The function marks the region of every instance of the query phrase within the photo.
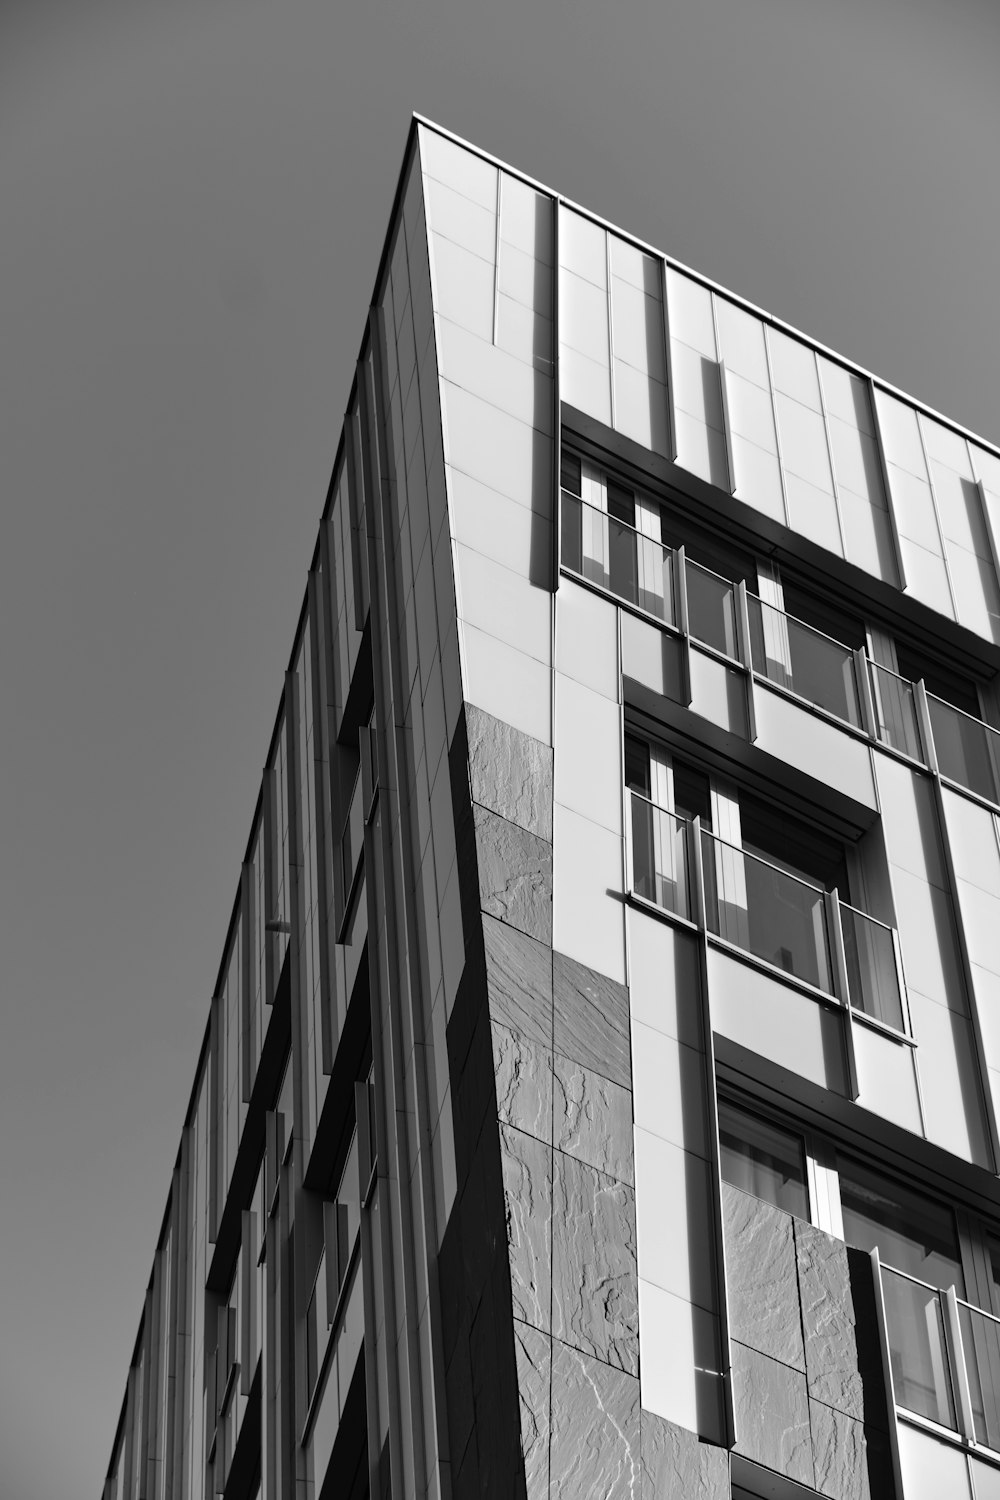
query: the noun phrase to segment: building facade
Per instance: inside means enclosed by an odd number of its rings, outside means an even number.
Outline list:
[[[344,1500],[482,1496],[544,1500],[1000,1498],[1000,456],[992,447],[437,127],[414,120],[246,851],[113,1444],[104,1500]]]

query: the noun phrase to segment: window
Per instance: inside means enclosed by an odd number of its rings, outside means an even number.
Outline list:
[[[707,930],[717,938],[842,1001],[838,976],[845,973],[850,1002],[859,1013],[898,1030],[906,1030],[903,990],[892,926],[849,901],[852,891],[884,888],[883,874],[884,850],[869,834],[855,847],[720,777],[676,758],[672,751],[629,732],[625,740],[625,776],[629,791],[632,892],[669,912],[693,920],[690,872],[692,858],[700,858]],[[701,823],[701,848],[693,850],[693,818]]]
[[[956,1426],[957,1409],[954,1381],[949,1371],[947,1313],[940,1289],[952,1288],[961,1297],[965,1287],[954,1216],[947,1207],[857,1163],[840,1163],[841,1198],[846,1241],[866,1251],[878,1247],[894,1386],[897,1404],[953,1430]]]
[[[964,1280],[954,1215],[947,1207],[861,1164],[842,1160],[839,1166],[840,1190],[846,1242],[868,1251],[878,1245],[881,1259],[897,1269],[941,1288],[953,1285],[964,1295]]]
[[[724,1101],[719,1102],[719,1136],[721,1173],[724,1181],[805,1220],[810,1216],[803,1141],[797,1136]]]
[[[947,703],[974,717],[979,717],[980,709],[977,691],[973,682],[950,669],[945,669],[929,661],[923,654],[901,641],[897,641],[895,651],[899,674],[913,682],[923,680],[927,691]]]
[[[732,1100],[719,1100],[719,1147],[722,1180],[799,1217],[810,1217],[809,1180],[823,1172],[827,1218],[840,1217],[844,1242],[860,1251],[878,1251],[895,1401],[900,1409],[1000,1453],[1000,1235],[969,1213],[957,1213],[948,1203],[852,1157],[836,1153],[830,1143],[807,1141],[803,1133],[757,1115]]]
[[[625,746],[626,781],[630,790],[633,887],[636,894],[679,916],[690,917],[688,828],[696,815],[711,826],[711,800],[709,779],[704,772],[677,761],[663,749],[632,735],[626,735]]]
[[[322,1371],[329,1334],[334,1325],[343,1290],[352,1266],[360,1229],[359,1141],[355,1129],[333,1198],[322,1205],[321,1236],[306,1320],[306,1344],[307,1388],[311,1396]]]
[[[564,450],[561,471],[561,565],[666,623],[674,623],[672,552],[663,542],[663,519],[660,505],[607,476],[586,461]]]

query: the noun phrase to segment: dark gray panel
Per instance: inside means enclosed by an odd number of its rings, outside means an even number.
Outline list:
[[[500,1133],[512,1299],[514,1316],[533,1326],[548,1331],[550,1324],[551,1284],[550,1257],[551,1167],[551,1148],[523,1132],[501,1124]]]
[[[472,1365],[468,1333],[463,1329],[463,1336],[457,1340],[452,1357],[446,1369],[445,1389],[448,1418],[448,1433],[453,1465],[458,1468],[473,1432],[475,1413],[473,1401],[473,1386]]]
[[[554,1340],[553,1344],[550,1491],[551,1500],[635,1500],[639,1468],[639,1380]]]
[[[481,918],[485,949],[490,1013],[492,1018],[518,1033],[547,1046],[552,1044],[552,953],[550,947],[531,938],[502,922],[484,914]]]
[[[700,1440],[696,1434],[655,1414],[642,1409],[640,1413],[640,1441],[642,1480],[642,1500],[730,1500],[730,1466],[728,1450]]]
[[[515,1319],[514,1334],[520,1401],[521,1425],[521,1442],[524,1461],[527,1500],[547,1500],[549,1488],[549,1439],[551,1352],[551,1337]]]
[[[871,1500],[865,1433],[863,1424],[842,1412],[810,1399],[809,1405],[815,1472],[815,1488],[823,1495],[836,1500]]]
[[[545,943],[551,943],[552,921],[552,844],[478,805],[474,809],[480,896],[483,911]]]
[[[513,1348],[511,1315],[504,1288],[497,1285],[497,1278],[491,1276],[491,1282],[479,1304],[470,1331],[470,1342],[475,1428],[466,1450],[475,1446],[482,1494],[523,1495],[523,1467],[519,1430],[518,1382]]]
[[[557,1055],[553,1059],[554,1114],[553,1119],[553,1140],[559,1149],[623,1182],[634,1184],[634,1150],[632,1096],[630,1090],[570,1059]]]
[[[864,1419],[864,1392],[859,1366],[854,1305],[846,1245],[809,1224],[796,1220],[794,1226],[807,1380],[810,1396],[860,1421]]]
[[[551,842],[552,826],[553,753],[551,748],[523,732],[471,705],[466,705],[472,799],[519,826]]]
[[[738,1451],[747,1457],[802,1483],[813,1485],[813,1467],[808,1404],[805,1375],[740,1343],[732,1342],[733,1390]]]
[[[628,996],[625,986],[562,954],[553,954],[554,1050],[627,1088],[631,1088],[631,1063]]]
[[[493,1023],[491,1028],[498,1117],[503,1122],[538,1138],[549,1144],[552,1138],[552,1067],[550,1050],[540,1044],[519,1036],[506,1027]]]
[[[634,1193],[631,1188],[558,1151],[554,1157],[553,1208],[553,1333],[565,1342],[632,1374],[638,1374],[638,1299]]]
[[[724,1182],[722,1192],[731,1337],[800,1371],[805,1371],[792,1216]]]

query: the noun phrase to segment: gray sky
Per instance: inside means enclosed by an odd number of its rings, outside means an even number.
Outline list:
[[[5,1022],[0,1060],[0,1497],[34,1500],[99,1494],[201,1036],[411,112],[419,110],[720,281],[987,436],[999,439],[1000,307],[996,291],[999,7],[965,0],[692,0],[688,3],[506,0],[480,15],[456,0],[358,6],[299,3],[4,0],[0,14],[0,675],[6,710],[0,746],[0,943]]]

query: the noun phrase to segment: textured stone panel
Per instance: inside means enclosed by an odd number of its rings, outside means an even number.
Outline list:
[[[640,1409],[640,1444],[642,1475],[642,1500],[731,1500],[729,1451],[700,1440],[696,1434],[651,1412]]]
[[[551,1149],[536,1139],[508,1126],[500,1125],[501,1155],[506,1215],[506,1224],[514,1316],[533,1326],[548,1331],[550,1324],[551,1288],[550,1242],[551,1188]]]
[[[484,912],[545,943],[551,943],[552,923],[552,845],[477,804],[474,811],[481,906]]]
[[[549,1441],[551,1337],[515,1319],[514,1334],[521,1416],[521,1442],[524,1461],[527,1500],[548,1500],[549,1480]]]
[[[807,1485],[814,1483],[808,1400],[804,1375],[757,1351],[732,1342],[733,1388],[738,1451],[754,1461]]]
[[[552,1079],[551,1054],[548,1049],[539,1044],[518,1036],[506,1027],[493,1023],[491,1028],[498,1115],[501,1121],[549,1143],[552,1135]]]
[[[495,918],[483,915],[481,919],[485,951],[490,1013],[492,1019],[520,1034],[547,1046],[552,1044],[552,953],[550,947],[531,938]]]
[[[555,1152],[553,1192],[553,1333],[566,1342],[632,1374],[638,1374],[638,1297],[634,1193],[629,1187],[562,1153]]]
[[[550,1500],[641,1500],[639,1437],[639,1380],[554,1340],[553,1345],[550,1481]]]
[[[807,1381],[810,1396],[860,1421],[864,1419],[864,1390],[859,1366],[854,1305],[846,1246],[839,1240],[802,1221],[795,1220],[794,1227]]]
[[[866,1442],[863,1424],[844,1413],[811,1399],[809,1405],[815,1472],[815,1488],[823,1495],[835,1500],[872,1500],[867,1459]]]
[[[804,1373],[805,1367],[798,1292],[792,1216],[724,1182],[722,1189],[731,1337]]]
[[[554,1143],[561,1150],[623,1182],[634,1184],[634,1154],[632,1096],[629,1090],[569,1059],[556,1055],[553,1060],[554,1118]]]
[[[553,769],[553,753],[550,747],[477,707],[467,704],[466,709],[472,800],[522,828],[552,842]]]
[[[628,993],[625,986],[562,954],[553,954],[554,1050],[627,1088],[631,1088],[631,1065]]]

